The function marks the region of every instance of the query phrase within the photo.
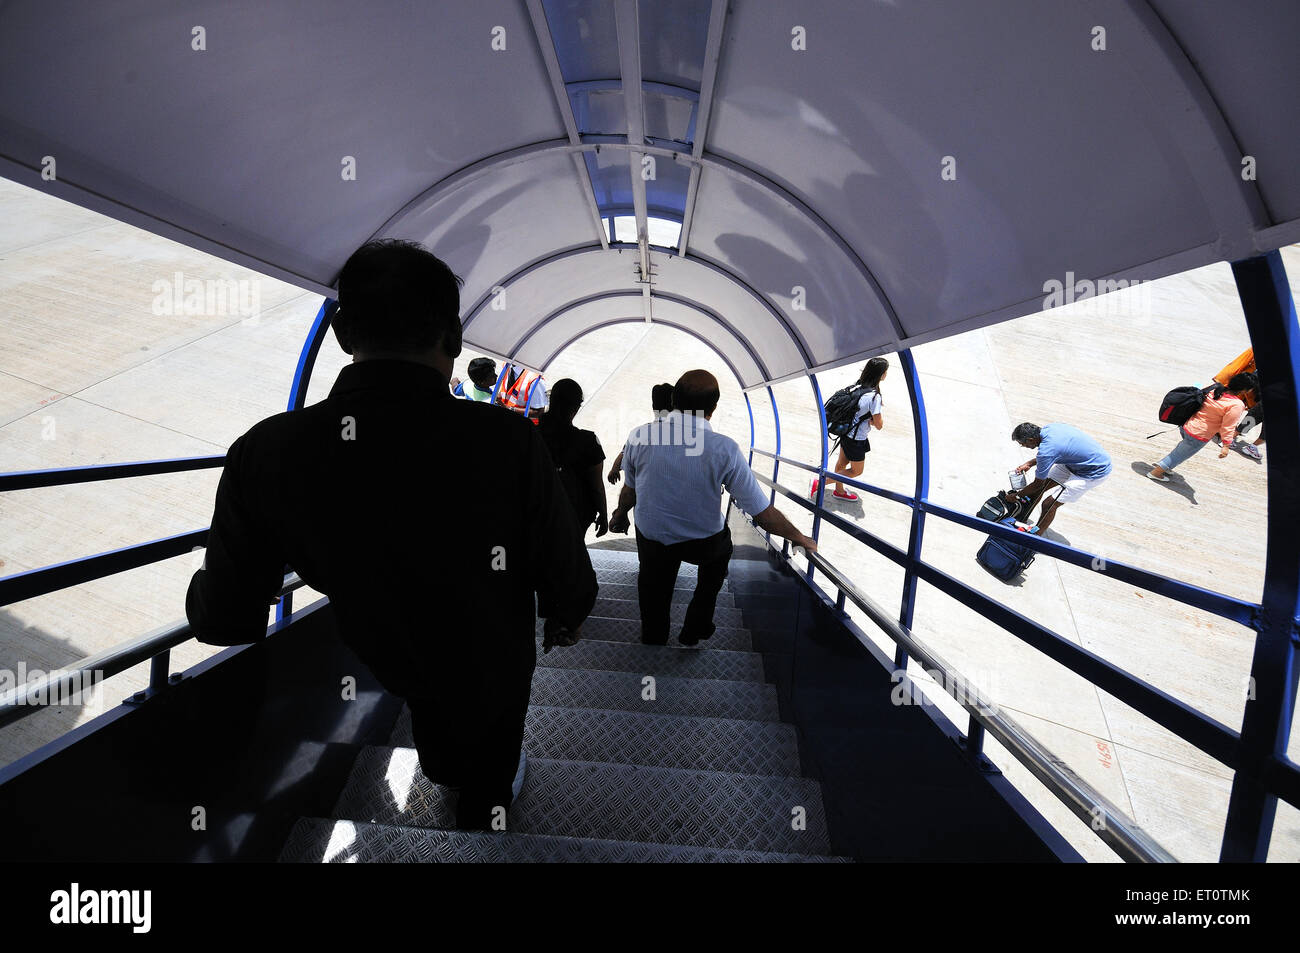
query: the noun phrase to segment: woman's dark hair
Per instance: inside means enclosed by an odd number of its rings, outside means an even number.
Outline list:
[[[1041,438],[1041,429],[1036,425],[1027,422],[1017,425],[1014,429],[1012,435],[1013,442],[1024,444]]]
[[[558,381],[551,387],[549,394],[549,407],[544,419],[550,419],[571,420],[580,408],[583,402],[583,392],[579,384],[574,380],[566,378]]]
[[[335,317],[335,326],[345,350],[410,352],[441,344],[450,356],[455,358],[461,351],[460,298],[461,279],[441,260],[417,243],[392,239],[367,242],[349,257],[338,277],[338,312]]]
[[[652,386],[652,410],[656,411],[665,411],[672,410],[673,385],[669,383],[662,383]]]
[[[877,388],[881,379],[889,365],[887,359],[880,356],[869,360],[864,367],[858,380],[858,386],[864,385],[873,389]]]
[[[1244,394],[1258,389],[1258,379],[1256,374],[1247,372],[1235,374],[1228,382],[1226,389],[1236,394]]]

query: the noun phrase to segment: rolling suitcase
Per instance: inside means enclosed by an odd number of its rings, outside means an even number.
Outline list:
[[[979,564],[1001,581],[1007,582],[1024,572],[1034,560],[1036,554],[1032,549],[989,536],[975,556]],[[1007,527],[1014,528],[1017,521],[1013,515],[996,521]]]

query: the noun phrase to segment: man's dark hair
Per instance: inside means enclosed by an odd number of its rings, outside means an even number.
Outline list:
[[[479,357],[470,361],[468,367],[468,375],[471,381],[481,389],[488,390],[494,387],[498,376],[495,364],[491,358]]]
[[[652,410],[656,411],[667,411],[672,409],[673,405],[673,385],[669,383],[663,383],[652,386]]]
[[[712,374],[704,370],[691,370],[682,375],[673,389],[672,403],[673,409],[685,412],[694,412],[703,416],[711,414],[716,407],[720,398],[720,392],[718,382]]]
[[[1031,442],[1041,438],[1041,429],[1036,425],[1026,422],[1018,425],[1013,430],[1012,437],[1013,441],[1023,444]]]
[[[549,394],[549,407],[546,417],[554,419],[569,420],[576,414],[583,402],[583,392],[580,385],[572,379],[567,378],[557,381],[551,388]]]
[[[1258,377],[1253,373],[1243,372],[1235,375],[1228,381],[1227,389],[1236,394],[1244,394],[1258,389]]]
[[[460,300],[459,289],[462,282],[443,261],[417,243],[393,239],[368,242],[350,256],[338,277],[339,313],[334,317],[345,350],[409,352],[422,350],[440,344],[453,359],[461,350]]]

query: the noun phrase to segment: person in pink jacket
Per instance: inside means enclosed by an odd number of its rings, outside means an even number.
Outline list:
[[[1237,426],[1247,411],[1243,397],[1257,389],[1258,381],[1254,374],[1240,373],[1233,376],[1226,386],[1220,385],[1207,394],[1201,409],[1180,428],[1181,442],[1147,474],[1150,479],[1168,483],[1170,471],[1199,451],[1217,434],[1221,442],[1220,458],[1226,457],[1236,436]]]

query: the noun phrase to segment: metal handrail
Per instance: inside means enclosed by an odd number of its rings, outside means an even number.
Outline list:
[[[912,562],[919,579],[960,600],[1024,643],[1125,703],[1158,724],[1235,770],[1242,768],[1237,750],[1238,733],[1152,685],[1061,636],[1045,626],[1020,614],[924,561]],[[822,514],[825,521],[900,566],[908,566],[908,558],[905,552],[835,513],[827,511]],[[754,474],[761,483],[767,484],[798,505],[812,510],[810,502],[784,486],[773,484],[763,474]]]
[[[969,714],[972,720],[995,738],[1044,785],[1121,857],[1127,861],[1169,863],[1177,860],[1119,808],[1092,787],[1016,722],[983,697],[965,678],[861,591],[824,557],[815,552],[804,554],[827,579],[924,668],[941,676],[937,681]]]
[[[224,465],[225,454],[153,461],[146,461],[0,473],[0,491],[4,491],[68,485],[150,475],[165,474],[215,468]]]
[[[1163,576],[1148,570],[1036,536],[1020,533],[998,524],[954,510],[926,499],[919,500],[800,461],[752,447],[752,452],[816,474],[830,482],[839,482],[965,527],[1020,545],[1058,560],[1095,572],[1100,572],[1114,579],[1178,601],[1252,628],[1259,607],[1256,603]],[[808,507],[817,513],[816,507]]]
[[[189,621],[177,621],[80,661],[75,668],[48,673],[0,696],[0,728],[13,723],[47,707],[41,704],[31,704],[31,699],[43,696],[49,698],[65,697],[70,691],[84,691],[87,684],[94,684],[151,659],[155,660],[194,637]],[[290,572],[285,577],[276,599],[306,585],[296,572]],[[150,693],[161,689],[167,682],[166,666],[155,665],[151,674]]]

